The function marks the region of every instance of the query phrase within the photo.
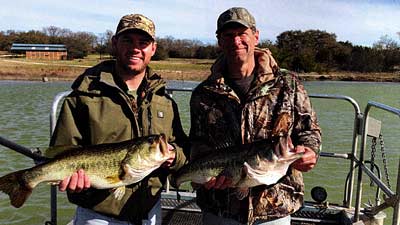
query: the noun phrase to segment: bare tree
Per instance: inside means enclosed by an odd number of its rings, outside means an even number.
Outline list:
[[[389,37],[388,35],[383,35],[385,36],[381,36],[379,40],[373,44],[373,48],[375,48],[381,50],[386,50],[397,49],[399,48],[399,44],[394,40]],[[399,31],[398,35],[400,33]]]
[[[95,48],[96,52],[99,53],[100,57],[100,59],[102,59],[102,55],[106,54],[107,55],[113,55],[112,48],[112,38],[114,34],[111,30],[108,30],[104,33],[102,33],[97,36],[97,44]]]

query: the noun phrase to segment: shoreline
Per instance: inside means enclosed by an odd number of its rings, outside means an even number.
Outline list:
[[[70,61],[51,61],[37,60],[15,59],[11,60],[7,59],[0,59],[0,80],[17,80],[40,81],[73,81],[88,68],[97,64],[102,60],[94,59],[89,59]],[[175,59],[160,61],[153,61],[150,65],[154,72],[160,75],[167,80],[201,81],[206,79],[210,75],[210,70],[213,60],[197,60]],[[388,73],[365,73],[341,71],[336,71],[318,74],[314,72],[310,73],[298,73],[301,80],[306,81],[358,81],[381,82],[400,82],[400,71]]]
[[[327,74],[307,73],[298,73],[299,76],[302,81],[341,81],[374,82],[400,82],[400,73],[375,73],[371,74],[363,73],[335,72]],[[75,80],[77,76],[82,73],[76,73],[76,75],[51,73],[49,74],[46,73],[42,74],[4,74],[0,72],[0,80],[31,81],[41,81],[45,82],[52,81],[71,81]],[[171,71],[155,70],[155,72],[162,76],[165,80],[173,80],[196,81],[201,81],[207,78],[209,72],[191,71]]]
[[[361,81],[370,82],[400,82],[400,72],[394,73],[367,73],[345,72],[331,72],[333,73],[326,74],[308,73],[304,74],[299,74],[299,76],[304,79],[302,80],[309,81],[358,81],[363,82]]]

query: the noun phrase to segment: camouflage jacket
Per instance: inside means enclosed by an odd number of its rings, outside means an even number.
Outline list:
[[[137,137],[162,133],[166,135],[169,143],[175,146],[177,153],[175,164],[170,170],[176,170],[182,166],[186,160],[182,148],[187,138],[183,131],[178,113],[177,104],[166,94],[166,82],[148,68],[144,80],[137,91],[138,95],[136,99],[128,94],[126,84],[114,74],[115,60],[103,62],[96,66],[87,70],[75,80],[72,86],[72,92],[65,99],[62,106],[55,131],[51,140],[51,145],[87,145],[125,141]],[[161,189],[170,171],[160,167],[140,182],[127,186],[125,196],[120,200],[115,199],[108,189],[102,190],[91,188],[80,193],[68,193],[68,199],[73,203],[86,208],[90,208],[100,213],[137,224],[141,224],[142,219],[146,219],[148,212],[160,198]]]
[[[303,86],[295,74],[281,71],[270,54],[269,50],[256,48],[255,55],[256,60],[255,77],[248,93],[242,102],[234,91],[224,80],[225,61],[223,56],[217,59],[211,70],[212,74],[195,89],[192,95],[190,103],[191,109],[191,121],[190,140],[192,141],[191,160],[207,153],[209,149],[217,149],[229,146],[248,143],[258,140],[273,138],[271,134],[275,122],[281,113],[288,113],[291,117],[289,133],[294,145],[304,145],[319,153],[321,139],[319,126],[308,96]],[[298,210],[303,203],[304,187],[302,174],[294,169],[289,169],[288,174],[273,186],[258,186],[251,189],[250,196],[242,200],[238,200],[234,195],[230,195],[233,189],[219,190],[200,188],[197,192],[197,202],[203,211],[207,211],[223,217],[232,218],[243,223],[251,223],[258,219],[274,219],[286,216]]]

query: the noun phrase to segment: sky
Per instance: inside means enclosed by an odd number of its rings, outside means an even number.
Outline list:
[[[38,0],[2,0],[0,11],[0,31],[14,30],[18,31],[41,30],[46,27],[53,26],[69,29],[74,32],[82,31],[89,32],[99,35],[109,30],[114,32],[120,18],[124,15],[134,13],[140,13],[152,19],[156,26],[156,36],[161,38],[171,36],[176,39],[183,39],[198,40],[202,42],[211,44],[216,43],[215,33],[217,17],[228,8],[238,6],[247,8],[255,17],[261,40],[267,40],[276,41],[276,37],[283,32],[291,30],[299,30],[304,31],[312,29],[325,31],[336,35],[338,41],[348,41],[356,45],[371,46],[385,36],[399,43],[400,39],[400,12],[400,0],[274,0],[155,0]]]

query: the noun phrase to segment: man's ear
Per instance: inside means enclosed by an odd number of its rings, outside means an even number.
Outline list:
[[[111,55],[114,56],[116,55],[116,51],[117,47],[116,49],[117,42],[117,38],[115,35],[113,36],[111,42],[112,40],[112,50]]]
[[[255,45],[258,45],[259,43],[259,30],[256,30],[254,33],[254,34],[256,41]]]
[[[220,38],[219,38],[217,38],[219,48],[220,46],[221,48],[221,43],[222,45],[221,40]]]
[[[157,42],[154,41],[152,45],[152,55],[153,57],[156,52],[157,48]]]

